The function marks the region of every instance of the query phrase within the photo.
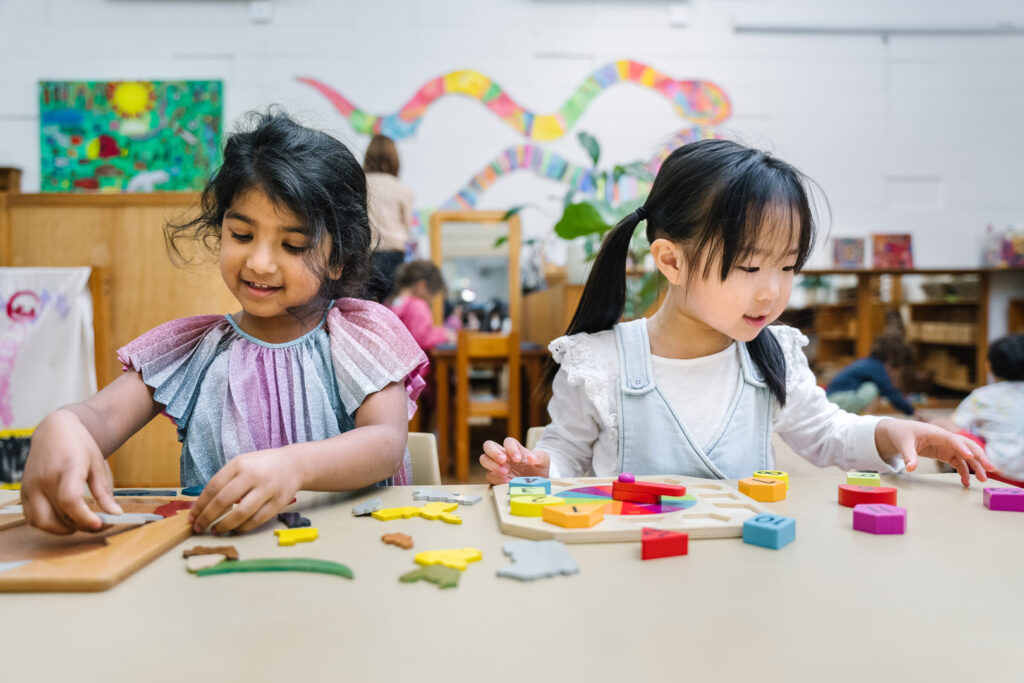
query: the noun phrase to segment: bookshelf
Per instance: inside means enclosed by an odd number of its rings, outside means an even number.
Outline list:
[[[821,384],[827,383],[836,372],[854,359],[867,356],[874,339],[883,332],[894,311],[898,312],[907,339],[915,349],[917,373],[927,373],[931,387],[903,387],[951,397],[962,396],[986,381],[985,361],[988,341],[989,277],[994,269],[952,269],[873,270],[804,270],[801,276],[831,279],[842,275],[855,280],[855,285],[837,290],[839,300],[826,303],[816,302],[787,310],[781,321],[799,327],[811,340],[807,355]],[[905,276],[937,276],[929,279],[920,278],[923,297],[905,297]],[[1018,307],[1016,316],[1011,302],[1011,331],[1015,319],[1024,326],[1024,309]]]

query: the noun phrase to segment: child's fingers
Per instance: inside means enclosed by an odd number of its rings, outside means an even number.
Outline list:
[[[485,477],[486,481],[490,484],[495,485],[501,485],[507,483],[509,480],[507,476],[498,472],[488,472]]]
[[[250,531],[262,525],[272,518],[286,506],[287,501],[279,497],[275,497],[265,503],[251,516],[234,530],[239,533]]]
[[[910,433],[900,439],[899,443],[900,453],[904,460],[907,472],[912,472],[917,468],[918,460],[918,454],[916,448],[916,440],[914,434]]]
[[[963,448],[969,457],[969,463],[975,470],[980,481],[986,481],[985,471],[995,471],[996,469],[993,463],[989,460],[983,447],[973,440],[962,437],[958,437]],[[974,466],[975,462],[979,466]]]
[[[256,488],[247,492],[233,509],[220,520],[211,524],[211,533],[218,534],[242,530],[242,527],[268,503],[274,498],[269,493]]]
[[[963,487],[969,487],[970,483],[970,470],[963,458],[958,456],[951,459],[949,462],[957,471],[960,475],[961,480]]]
[[[244,482],[238,478],[233,478],[218,491],[219,482],[214,483],[220,474],[219,472],[207,485],[193,509],[200,508],[196,513],[196,517],[193,524],[193,528],[196,533],[201,533],[209,527],[227,511],[231,509],[234,502],[244,497],[248,492],[250,487]],[[201,500],[209,494],[205,505]]]
[[[83,474],[73,470],[62,478],[58,486],[55,500],[51,500],[58,515],[62,516],[64,523],[78,529],[92,531],[99,530],[103,525],[101,521],[88,507],[83,497],[82,493],[85,477],[81,476]]]
[[[516,463],[521,462],[524,458],[523,454],[525,450],[517,440],[511,437],[507,437],[503,443],[504,450],[508,453],[511,462]]]
[[[487,440],[483,445],[484,454],[488,457],[495,463],[502,466],[507,460],[507,455],[505,449],[495,441]]]
[[[40,493],[28,495],[23,491],[22,499],[24,516],[30,525],[47,532],[60,535],[68,535],[77,530],[65,524],[58,514],[48,498]]]
[[[97,502],[105,512],[118,515],[123,514],[123,509],[119,506],[114,497],[111,483],[107,476],[105,467],[98,468],[94,466],[90,470],[87,481],[89,488]]]

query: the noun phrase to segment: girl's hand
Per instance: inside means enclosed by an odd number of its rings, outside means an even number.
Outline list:
[[[243,532],[257,527],[269,520],[289,504],[302,485],[302,479],[296,463],[292,459],[285,457],[276,449],[245,453],[232,459],[211,478],[190,512],[189,518],[196,533],[202,533],[221,516],[225,515],[211,530],[216,534],[232,531]]]
[[[90,433],[72,411],[61,409],[43,419],[34,432],[22,482],[21,497],[25,518],[29,524],[47,532],[66,535],[78,530],[97,531],[103,526],[101,521],[88,507],[83,497],[83,485],[87,484],[102,509],[110,514],[123,514],[113,496],[112,484],[103,454]]]
[[[527,476],[548,477],[550,465],[550,457],[545,451],[529,451],[514,438],[509,437],[504,440],[503,444],[488,440],[483,445],[484,454],[480,455],[480,462],[487,471],[486,480],[490,483],[496,485],[507,483],[512,477]]]
[[[907,472],[916,469],[918,457],[932,458],[950,464],[959,472],[963,486],[970,486],[970,473],[972,469],[979,481],[987,481],[986,471],[992,471],[996,469],[986,456],[984,450],[975,442],[933,425],[898,419],[887,419],[879,422],[875,430],[875,443],[881,458],[889,458],[899,455],[905,460]]]

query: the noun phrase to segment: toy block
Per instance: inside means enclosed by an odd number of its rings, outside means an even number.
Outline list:
[[[352,514],[355,516],[365,516],[370,515],[375,512],[381,510],[383,506],[381,498],[374,498],[370,500],[356,505],[352,509]]]
[[[311,526],[311,521],[307,518],[303,517],[299,512],[284,512],[277,515],[277,519],[289,528],[302,528]]]
[[[548,492],[541,486],[536,486],[532,487],[509,487],[509,497],[546,495]]]
[[[686,489],[685,485],[681,485],[641,481],[627,482],[617,481],[613,483],[613,491],[617,488],[622,491],[626,491],[651,494],[657,496],[664,496],[681,497],[686,495]]]
[[[907,510],[893,505],[877,503],[879,504],[859,504],[853,507],[853,529],[875,534],[904,534],[906,529]]]
[[[419,515],[425,519],[432,520],[440,519],[441,521],[451,524],[461,524],[462,520],[459,516],[451,513],[458,508],[458,503],[438,502],[430,502],[420,508]]]
[[[441,588],[449,588],[457,586],[461,575],[460,571],[441,565],[429,565],[431,566],[422,567],[407,573],[400,576],[399,580],[404,583],[410,583],[422,580],[431,582],[437,585]]]
[[[746,520],[743,525],[743,542],[750,544],[773,549],[780,549],[795,539],[795,519],[779,515],[769,514],[762,514]]]
[[[112,492],[114,496],[129,497],[143,497],[148,496],[171,497],[175,496],[177,492],[173,490],[139,489],[116,489]]]
[[[866,471],[852,471],[847,473],[846,484],[853,486],[858,486],[877,487],[881,485],[880,475],[876,472]]]
[[[564,503],[564,499],[557,497],[546,495],[540,495],[531,497],[519,497],[511,499],[510,506],[510,511],[512,515],[528,517],[542,517],[544,507],[554,505],[560,505]]]
[[[505,543],[502,551],[513,560],[512,564],[497,569],[497,575],[522,580],[532,580],[560,574],[576,574],[580,569],[563,542],[555,540],[534,541],[530,540],[518,540]]]
[[[180,510],[189,509],[194,506],[195,501],[173,500],[157,507],[153,510],[153,514],[161,515],[162,517],[166,518],[175,516]]]
[[[318,538],[318,528],[309,527],[307,528],[283,529],[275,529],[274,533],[278,538],[280,546],[292,546],[302,542],[312,542]]]
[[[880,504],[897,505],[897,490],[892,487],[852,486],[854,485],[839,484],[838,489],[838,504],[848,507],[854,507],[859,504]]]
[[[379,509],[371,513],[372,518],[382,521],[390,521],[403,518],[412,518],[420,515],[421,508],[417,506],[405,506],[395,508]]]
[[[786,482],[779,479],[769,478],[752,477],[738,480],[738,488],[740,492],[757,501],[762,502],[773,502],[785,499],[787,491],[787,487]]]
[[[404,549],[411,549],[413,546],[413,542],[411,537],[402,533],[388,533],[381,536],[382,542],[400,547]]]
[[[542,510],[542,517],[544,521],[566,528],[586,528],[593,527],[604,519],[606,504],[598,503],[595,504],[557,505],[545,506]]]
[[[647,560],[688,554],[688,534],[666,530],[643,527],[642,532],[642,559]]]
[[[126,513],[120,515],[98,512],[96,514],[104,525],[140,525],[155,521],[160,521],[164,519],[163,515],[152,513]]]
[[[551,494],[551,482],[549,479],[542,477],[515,477],[510,480],[509,485],[510,489],[514,487],[534,487],[539,486],[544,488],[544,494]]]
[[[1016,488],[988,487],[983,489],[984,495],[984,505],[991,510],[1002,511],[1024,511],[1024,489]]]
[[[752,476],[753,478],[768,479],[777,479],[785,482],[787,491],[789,487],[789,477],[787,472],[776,470],[760,470],[754,472]]]
[[[239,559],[239,555],[237,549],[233,546],[220,546],[214,547],[197,546],[183,551],[183,558],[187,558],[198,555],[211,554],[224,556],[227,560],[235,561]]]
[[[647,504],[659,504],[661,496],[653,493],[639,492],[620,489],[616,488],[617,482],[613,483],[612,499],[617,501]]]
[[[635,483],[635,476],[631,473],[627,472],[623,472],[618,475],[618,481],[624,483]]]
[[[230,573],[269,572],[277,572],[286,571],[320,573],[352,579],[354,575],[351,569],[345,565],[333,561],[310,558],[260,558],[249,560],[242,560],[235,562],[221,562],[214,566],[197,571],[196,576],[205,576]]]
[[[482,559],[482,552],[475,548],[468,547],[459,549],[450,549],[427,551],[419,553],[414,558],[416,563],[425,566],[440,564],[463,572],[470,562],[475,562]]]
[[[205,486],[201,485],[193,486],[182,488],[180,492],[182,496],[193,496],[198,497],[202,492]]]
[[[429,501],[450,502],[448,497],[455,495],[450,492],[433,489],[418,489],[413,492],[413,499],[417,501]]]
[[[482,496],[469,496],[461,494],[455,494],[450,497],[448,502],[454,502],[463,506],[470,506],[480,502],[482,500]]]

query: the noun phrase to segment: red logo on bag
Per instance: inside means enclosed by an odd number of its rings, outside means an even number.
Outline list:
[[[12,295],[8,302],[6,310],[8,318],[15,322],[32,322],[37,316],[39,308],[39,298],[36,293],[30,290],[22,290]]]

